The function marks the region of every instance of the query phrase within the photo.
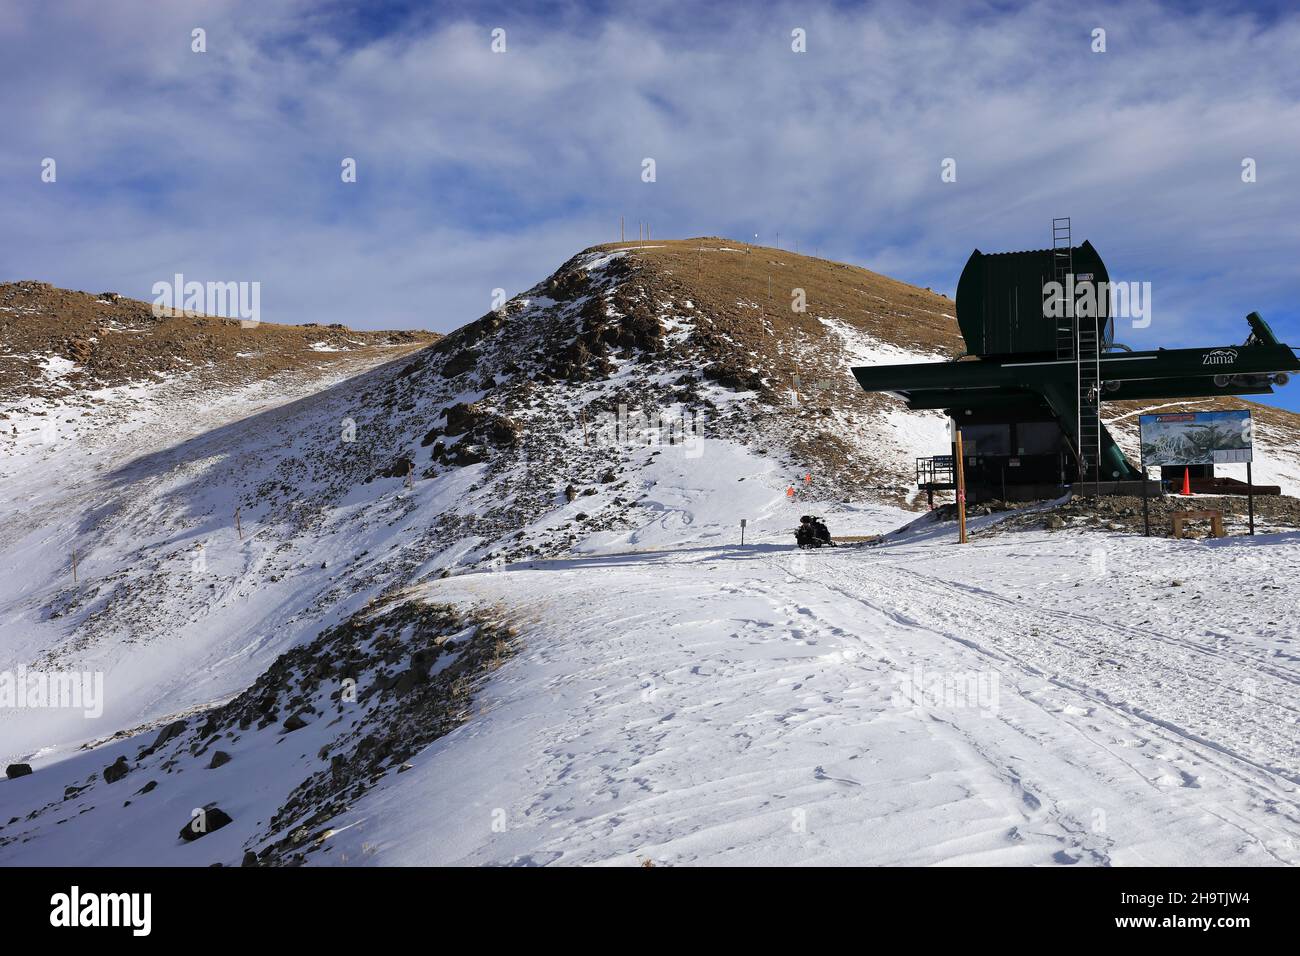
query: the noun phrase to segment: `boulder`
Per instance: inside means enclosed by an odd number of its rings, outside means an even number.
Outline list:
[[[5,773],[7,779],[13,779],[32,774],[33,770],[29,764],[21,763],[7,765]]]
[[[103,770],[103,778],[105,782],[111,784],[120,781],[129,773],[130,769],[125,756],[119,756],[115,762]]]
[[[464,403],[458,403],[445,409],[443,413],[446,420],[444,431],[448,436],[454,436],[466,433],[488,417],[489,413],[473,405]]]
[[[162,730],[151,746],[151,749],[155,750],[176,737],[183,732],[187,725],[187,720],[181,719],[167,724]]]
[[[214,752],[207,769],[216,769],[231,761],[231,756],[226,752],[218,750]]]
[[[180,831],[180,838],[187,842],[192,842],[233,822],[231,817],[214,804],[210,804],[194,815]]]
[[[478,361],[479,355],[475,350],[467,348],[453,355],[445,361],[442,370],[443,377],[454,378],[474,368]]]

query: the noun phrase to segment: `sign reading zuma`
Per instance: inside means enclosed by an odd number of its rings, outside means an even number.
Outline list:
[[[1238,355],[1236,349],[1226,348],[1221,348],[1207,352],[1203,357],[1202,365],[1229,365],[1233,364],[1237,361]]]

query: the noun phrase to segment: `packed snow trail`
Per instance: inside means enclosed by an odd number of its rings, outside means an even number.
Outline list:
[[[527,647],[495,676],[472,722],[430,747],[414,770],[370,795],[340,820],[332,849],[317,861],[434,864],[636,863],[677,864],[1294,864],[1300,861],[1296,718],[1295,587],[1284,573],[1300,551],[1297,536],[1203,544],[1070,533],[1024,532],[957,547],[935,540],[803,554],[777,542],[552,561],[439,581],[420,590],[427,599],[506,605],[525,622]],[[959,690],[908,695],[903,677]],[[1252,595],[1248,624],[1240,601]]]

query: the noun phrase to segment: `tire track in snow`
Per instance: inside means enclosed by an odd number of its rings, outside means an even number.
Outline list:
[[[1070,726],[1093,747],[1099,747],[1124,764],[1154,791],[1165,793],[1169,788],[1168,780],[1183,788],[1199,789],[1202,762],[1235,783],[1239,794],[1253,803],[1252,809],[1288,822],[1291,826],[1260,826],[1260,817],[1229,805],[1202,799],[1197,807],[1235,829],[1280,863],[1296,861],[1295,835],[1300,826],[1300,816],[1287,770],[1268,766],[1268,760],[1197,733],[1145,709],[1112,697],[1106,690],[1082,680],[1063,679],[1052,661],[1034,660],[1034,650],[1048,644],[1077,656],[1083,652],[1057,637],[1047,637],[1038,629],[1046,623],[1087,620],[1087,615],[1070,615],[1012,601],[975,587],[961,585],[894,563],[882,561],[868,564],[869,572],[902,578],[895,583],[874,584],[872,593],[899,595],[923,593],[926,599],[916,602],[930,612],[912,615],[913,605],[905,603],[906,612],[883,608],[887,613],[967,647],[1003,665],[1003,673],[1014,678],[1015,672],[1040,677],[1079,695],[1132,729],[1137,720],[1151,739],[1176,750],[1170,761],[1180,776],[1151,778],[1151,770],[1097,741],[1095,733],[1103,728],[1093,724],[1091,734],[1068,719],[1071,715],[1094,720],[1092,713],[1069,714],[1069,706],[1059,708],[1062,723]],[[956,633],[951,627],[992,619],[1012,617],[1013,626],[1000,635],[985,627],[973,637]],[[828,564],[825,568],[841,583],[827,585],[873,608],[881,609],[854,588],[852,578]],[[1169,662],[1150,657],[1142,663],[1162,674],[1196,675],[1195,668],[1170,668]],[[968,607],[959,615],[940,610],[952,604],[953,592],[985,608]],[[1274,732],[1269,738],[1285,752],[1290,735]],[[1196,693],[1183,687],[1173,699],[1201,699]],[[1019,695],[1043,709],[1049,704],[1034,695]],[[1184,642],[1175,641],[1169,646],[1191,651]],[[1183,748],[1194,750],[1194,758],[1176,752]],[[1106,629],[1108,623],[1092,619],[1087,622]],[[1033,616],[1041,610],[1046,622]],[[1220,686],[1200,676],[1202,683]],[[1188,763],[1198,774],[1183,768]]]

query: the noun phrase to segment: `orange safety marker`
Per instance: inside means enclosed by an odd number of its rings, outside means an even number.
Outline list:
[[[1191,496],[1192,493],[1190,487],[1189,469],[1185,468],[1184,478],[1181,495],[1186,496]]]
[[[792,484],[787,490],[786,495],[789,499],[793,500],[795,496],[795,490]]]

